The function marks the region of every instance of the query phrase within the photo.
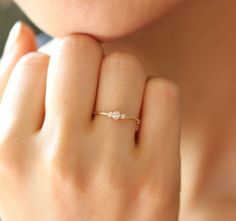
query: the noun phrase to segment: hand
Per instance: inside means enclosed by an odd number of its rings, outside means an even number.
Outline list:
[[[84,35],[72,35],[66,37],[58,42],[57,48],[51,57],[39,52],[32,52],[22,57],[17,63],[13,71],[1,70],[2,79],[7,79],[7,85],[1,93],[0,128],[0,211],[3,221],[55,221],[126,221],[176,221],[178,217],[179,204],[180,170],[179,142],[180,138],[180,101],[178,89],[174,84],[162,79],[154,78],[148,79],[146,70],[142,63],[134,56],[121,52],[115,52],[105,57],[101,45],[94,39]],[[94,110],[99,111],[119,110],[142,120],[139,132],[135,132],[136,122],[132,120],[114,120],[105,116],[93,115]],[[11,65],[3,60],[2,67]]]

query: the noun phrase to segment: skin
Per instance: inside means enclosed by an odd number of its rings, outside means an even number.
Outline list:
[[[105,35],[112,37],[112,41],[102,43],[105,56],[120,51],[131,54],[141,60],[147,71],[147,76],[158,76],[175,82],[180,88],[184,102],[183,124],[181,132],[181,144],[182,182],[180,220],[200,220],[215,221],[236,220],[236,198],[235,155],[235,148],[236,143],[235,136],[236,127],[235,120],[235,80],[235,62],[236,48],[235,39],[236,35],[235,26],[235,13],[236,3],[232,0],[227,1],[227,5],[224,0],[207,1],[203,0],[197,1],[184,1],[179,5],[172,4],[172,10],[163,10],[163,14],[156,18],[152,25],[140,26],[137,30],[115,35]],[[53,55],[53,43],[51,48],[43,49],[46,53]],[[52,28],[57,30],[65,28],[56,24]],[[46,22],[42,22],[42,27],[48,32]],[[158,103],[157,109],[161,107]],[[163,163],[160,167],[167,164]],[[171,182],[170,186],[175,185]]]
[[[114,0],[110,1],[104,0],[88,1],[80,0],[62,0],[64,1],[56,0],[51,1],[45,0],[38,1],[36,0],[16,0],[18,4],[38,26],[51,35],[58,37],[62,37],[68,34],[75,33],[85,33],[93,36],[102,41],[110,41],[130,34],[152,23],[165,14],[178,3],[182,0],[147,0],[149,1],[125,0]]]
[[[51,56],[36,51],[34,36],[27,26],[23,25],[18,38],[13,47],[6,51],[1,61],[1,67],[0,80],[1,95],[0,128],[0,213],[3,221],[48,220],[64,221],[69,220],[117,220],[154,220],[173,221],[178,219],[179,207],[180,175],[180,156],[179,152],[180,130],[180,116],[181,108],[179,90],[175,84],[159,78],[148,78],[145,67],[140,60],[130,54],[118,52],[105,56],[101,45],[93,38],[82,35],[70,35],[57,42],[57,48]],[[132,116],[139,116],[142,109],[142,124],[137,134],[135,121],[115,121],[101,116],[92,117],[94,108],[98,110],[108,110],[115,109],[124,110]]]

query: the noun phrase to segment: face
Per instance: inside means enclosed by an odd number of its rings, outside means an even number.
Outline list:
[[[95,36],[95,37],[101,41],[110,41],[130,34],[152,23],[162,16],[171,8],[182,0],[15,0],[18,4],[25,12],[42,30],[51,35],[57,37],[62,37],[67,34],[74,33],[83,33]]]

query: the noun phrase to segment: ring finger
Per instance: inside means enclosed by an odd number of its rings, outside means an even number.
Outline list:
[[[147,77],[146,71],[142,63],[134,56],[120,52],[116,52],[105,57],[102,64],[100,77],[95,111],[98,112],[103,111],[107,112],[114,111],[118,111],[132,117],[137,118],[139,117],[141,108],[144,90]],[[109,141],[112,140],[116,144],[127,149],[127,145],[134,146],[135,142],[135,135],[137,123],[135,120],[119,120],[115,122],[114,120],[103,116],[96,116],[95,121],[95,125],[104,136],[109,135]]]

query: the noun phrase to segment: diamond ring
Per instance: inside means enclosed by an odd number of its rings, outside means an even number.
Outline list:
[[[92,114],[97,115],[101,115],[106,116],[115,120],[124,120],[126,119],[135,120],[139,126],[141,124],[141,120],[137,118],[132,117],[118,111],[108,111],[110,112],[98,111],[100,112],[95,112]]]

